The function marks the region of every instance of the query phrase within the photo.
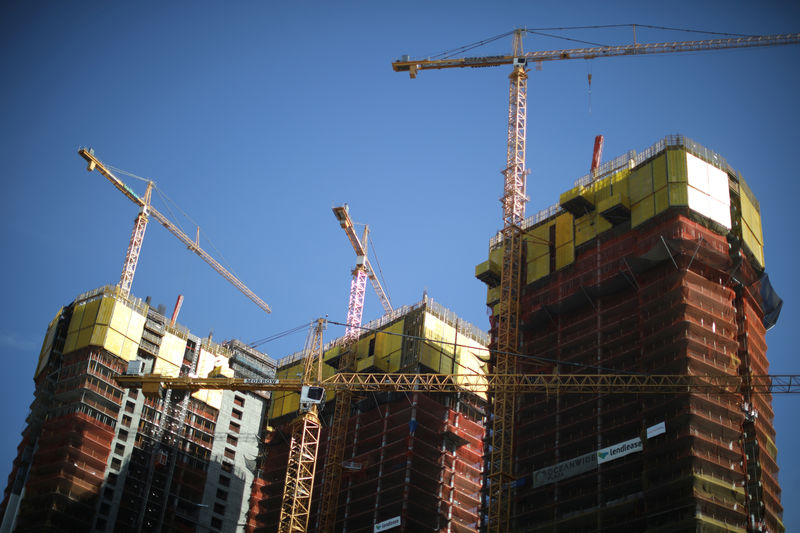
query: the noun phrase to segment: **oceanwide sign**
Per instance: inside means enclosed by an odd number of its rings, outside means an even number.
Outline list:
[[[533,488],[542,486],[595,469],[600,464],[606,463],[643,450],[643,440],[639,437],[632,439],[592,452],[534,471],[533,476]],[[666,433],[665,422],[646,428],[647,439]]]

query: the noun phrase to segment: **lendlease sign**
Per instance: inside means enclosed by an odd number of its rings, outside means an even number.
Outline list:
[[[638,437],[612,446],[610,446],[597,451],[597,464],[601,464],[615,460],[629,454],[642,451],[643,445],[642,439]]]
[[[600,464],[606,463],[643,450],[643,440],[638,437],[633,439],[620,443],[561,462],[555,465],[534,471],[533,476],[533,487],[536,488],[545,485],[592,470]],[[665,422],[646,428],[647,439],[666,433]]]

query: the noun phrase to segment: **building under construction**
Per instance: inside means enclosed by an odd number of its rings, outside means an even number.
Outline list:
[[[463,392],[433,394],[421,392],[366,393],[354,400],[346,431],[343,471],[336,509],[335,531],[372,532],[392,524],[393,531],[436,531],[467,532],[479,530],[484,424],[486,395]],[[336,372],[345,350],[355,350],[357,371],[379,373],[395,372],[469,374],[465,379],[476,381],[484,379],[487,338],[485,333],[426,297],[419,303],[396,310],[364,326],[355,343],[339,338],[325,346],[323,371],[326,377]],[[297,415],[299,394],[274,392],[270,411],[269,432],[254,487],[248,531],[275,531],[278,525],[288,454],[289,424]],[[308,531],[320,531],[320,501],[325,483],[324,474],[336,396],[329,395],[321,414],[323,427],[317,463],[314,496]],[[296,377],[302,373],[302,352],[279,361],[276,376]]]
[[[781,303],[766,278],[759,204],[741,176],[720,156],[683,137],[671,135],[639,154],[632,151],[600,167],[562,195],[558,204],[526,220],[524,227],[523,286],[520,295],[518,372],[684,374],[727,374],[740,376],[746,385],[750,375],[769,373],[764,332],[776,321]],[[515,486],[511,514],[513,532],[655,531],[784,531],[770,395],[748,395],[746,386],[743,394],[711,394],[521,395],[515,398],[514,457]],[[494,310],[492,333],[496,335],[503,243],[500,235],[490,243],[489,260],[476,267],[476,276],[488,285],[487,304]]]
[[[117,373],[160,373],[171,376],[215,373],[227,376],[266,378],[274,375],[274,363],[263,354],[235,340],[220,344],[195,336],[146,302],[123,294],[118,287],[104,287],[82,295],[59,311],[49,325],[34,377],[35,395],[4,496],[0,531],[76,531],[242,531],[247,514],[254,467],[269,400],[267,394],[224,391],[199,391],[190,395],[168,390],[158,399],[147,398],[136,389],[124,390],[113,379]]]

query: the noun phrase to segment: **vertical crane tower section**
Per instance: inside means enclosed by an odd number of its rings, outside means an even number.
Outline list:
[[[518,346],[518,323],[523,244],[521,225],[524,220],[525,192],[525,148],[527,112],[527,80],[526,63],[573,59],[592,59],[596,58],[783,45],[800,43],[800,33],[701,40],[652,43],[635,43],[616,46],[541,51],[525,53],[522,49],[522,36],[527,30],[518,29],[513,32],[513,47],[511,55],[423,60],[412,60],[406,56],[391,64],[396,72],[408,72],[411,78],[415,78],[419,70],[510,65],[514,67],[510,75],[507,165],[504,171],[504,189],[501,201],[503,208],[503,228],[501,232],[504,246],[497,318],[497,334],[496,351],[493,355],[493,372],[501,375],[515,373],[514,356]],[[501,389],[492,390],[492,441],[488,464],[488,532],[493,533],[504,532],[510,530],[511,496],[513,477],[512,466],[514,411],[514,395]]]
[[[525,216],[526,190],[526,175],[527,74],[524,60],[516,59],[510,76],[507,145],[507,165],[504,171],[504,193],[501,201],[503,209],[503,248],[500,291],[500,310],[497,323],[497,349],[493,359],[493,372],[504,375],[516,373],[514,354],[517,352],[523,240],[521,227]],[[515,394],[499,390],[492,393],[492,432],[489,459],[488,491],[490,503],[488,517],[489,531],[503,530],[511,511],[511,483],[513,479],[513,435]],[[518,29],[514,34],[513,54],[516,58],[522,55],[522,32]]]
[[[322,335],[325,324],[325,319],[319,319],[311,326],[304,350],[304,366],[299,410],[300,416],[293,422],[283,497],[281,504],[278,533],[305,533],[307,530],[312,500],[321,425],[317,406],[323,401],[323,389],[309,385],[321,382],[323,349]]]
[[[360,241],[349,213],[348,204],[333,208],[333,212],[349,239],[357,256],[357,263],[354,269],[348,306],[347,325],[342,353],[339,364],[339,372],[355,372],[356,361],[355,343],[360,335],[366,289],[366,281],[369,276],[386,313],[392,311],[390,300],[370,266],[367,254],[369,227],[365,226],[363,236]],[[324,490],[321,498],[319,532],[324,533],[333,533],[335,524],[344,455],[346,433],[353,393],[347,389],[337,393],[332,423],[330,427],[330,436],[328,452],[323,475]]]
[[[125,297],[129,296],[135,272],[138,262],[148,221],[148,215],[150,204],[153,184],[150,180],[147,185],[146,191],[143,199],[144,201],[139,214],[135,220],[130,242],[127,250],[119,285],[121,292]]]
[[[164,215],[159,212],[150,204],[153,182],[149,180],[144,198],[139,196],[94,155],[94,150],[81,148],[78,153],[88,162],[87,171],[97,170],[132,202],[140,206],[141,210],[135,222],[119,284],[120,290],[125,296],[129,295],[139,257],[148,220],[151,215],[185,245],[259,307],[267,313],[271,312],[269,305],[198,245],[199,238],[194,241]]]

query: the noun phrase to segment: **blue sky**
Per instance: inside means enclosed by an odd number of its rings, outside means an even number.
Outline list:
[[[5,482],[32,397],[32,374],[46,326],[58,309],[86,290],[117,281],[137,209],[97,173],[87,173],[77,148],[91,145],[104,162],[156,181],[162,191],[201,226],[201,245],[218,251],[239,277],[274,308],[270,316],[262,312],[157,224],[149,226],[132,292],[171,308],[179,294],[186,296],[180,320],[196,334],[253,341],[293,328],[322,315],[344,323],[354,254],[330,207],[348,202],[355,221],[369,224],[391,299],[397,306],[417,302],[424,291],[466,319],[486,329],[485,288],[473,276],[473,266],[486,258],[488,240],[501,226],[500,198],[505,157],[508,71],[501,68],[422,72],[416,80],[392,71],[390,63],[401,55],[426,56],[514,29],[631,23],[747,34],[799,32],[800,4],[783,2],[415,2],[146,2],[5,2],[0,17],[0,175],[3,179],[0,296],[1,409],[6,429],[0,437],[0,478]],[[667,134],[681,133],[719,153],[744,176],[762,204],[768,273],[785,302],[780,322],[767,336],[772,373],[800,373],[793,333],[800,320],[796,204],[800,194],[798,179],[800,46],[774,48],[550,63],[530,74],[528,118],[529,215],[552,204],[589,168],[594,135],[605,134],[605,159],[649,146]],[[796,423],[800,396],[774,400],[786,529],[800,529],[800,511],[790,505],[800,499],[800,429]],[[586,31],[567,35],[604,44],[630,41],[630,31]],[[277,359],[302,347],[304,332],[261,347]],[[639,41],[694,39],[694,34],[639,29]],[[573,47],[566,41],[530,36],[526,50]],[[475,52],[484,55],[506,53],[512,45],[507,39]],[[369,292],[364,320],[380,316],[380,302]],[[342,328],[330,326],[328,339],[343,334]],[[133,189],[144,191],[142,182],[128,179]]]

